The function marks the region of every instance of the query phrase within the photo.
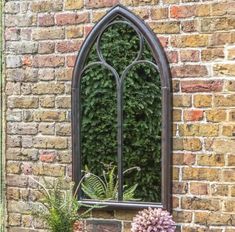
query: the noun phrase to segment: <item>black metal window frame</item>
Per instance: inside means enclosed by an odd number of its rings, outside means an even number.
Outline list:
[[[168,61],[165,53],[161,45],[159,40],[152,31],[145,23],[144,21],[135,15],[122,5],[116,5],[96,24],[85,40],[78,54],[73,72],[72,87],[72,172],[73,180],[77,185],[82,177],[81,167],[82,169],[81,158],[81,104],[80,105],[81,80],[83,72],[89,67],[94,64],[100,64],[111,70],[115,77],[117,83],[118,129],[118,197],[117,201],[107,201],[85,200],[81,199],[81,188],[78,192],[78,199],[84,203],[89,204],[96,204],[105,205],[112,208],[134,208],[157,207],[161,207],[170,211],[171,209],[171,157],[172,146],[171,135],[171,124],[172,120],[171,111],[172,107],[171,102],[171,88],[170,84],[171,74]],[[120,16],[126,20],[120,22],[130,24],[134,30],[135,29],[141,41],[145,38],[151,50],[156,63],[156,64],[151,63],[157,69],[160,74],[162,95],[162,124],[161,147],[161,203],[124,202],[122,199],[123,189],[123,164],[122,159],[123,145],[122,110],[122,82],[122,77],[118,79],[118,75],[112,67],[106,63],[99,48],[100,37],[106,28],[114,23],[113,20],[119,16]],[[92,47],[97,40],[97,51],[100,61],[89,64],[84,68],[86,59]],[[150,61],[142,61],[137,59],[125,69],[128,70],[132,65]],[[140,42],[140,51],[142,48],[142,42]],[[126,75],[125,70],[122,76]]]

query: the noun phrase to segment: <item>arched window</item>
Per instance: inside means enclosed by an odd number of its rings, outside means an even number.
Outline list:
[[[78,55],[74,69],[72,84],[72,125],[73,179],[77,184],[90,178],[91,183],[96,177],[103,183],[102,187],[96,182],[81,187],[78,192],[78,199],[87,203],[96,203],[119,207],[135,207],[139,208],[148,206],[157,207],[163,207],[170,210],[171,206],[171,117],[170,72],[167,59],[158,39],[143,21],[120,4],[113,8],[97,23],[84,42]],[[112,188],[117,191],[109,196],[96,199],[95,190]],[[99,202],[103,198],[105,202]]]

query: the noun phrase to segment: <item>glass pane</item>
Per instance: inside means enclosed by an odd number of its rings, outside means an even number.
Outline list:
[[[125,68],[135,60],[138,55],[140,47],[140,41],[137,33],[130,25],[123,22],[119,22],[117,18],[112,25],[107,28],[101,37],[100,42],[100,50],[103,57],[105,61],[109,64],[121,75]]]
[[[144,202],[161,202],[161,87],[159,74],[151,64],[135,64],[128,73],[124,82],[124,150],[123,154],[125,175],[124,173],[124,184],[128,186],[137,184],[137,187],[135,193],[136,198]]]
[[[81,88],[81,107],[82,111],[81,126],[81,143],[82,169],[88,178],[84,178],[83,185],[84,198],[101,199],[111,198],[103,191],[105,189],[101,188],[100,190],[98,186],[104,187],[101,181],[105,179],[103,171],[108,172],[108,170],[117,166],[117,119],[116,82],[112,73],[108,70],[100,65],[95,65],[87,69],[82,77]]]

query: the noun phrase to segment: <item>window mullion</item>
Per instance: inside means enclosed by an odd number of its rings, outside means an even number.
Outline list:
[[[117,135],[118,143],[118,201],[122,201],[123,199],[123,106],[122,85],[120,81],[119,82],[117,89],[117,115],[118,133],[118,137]]]

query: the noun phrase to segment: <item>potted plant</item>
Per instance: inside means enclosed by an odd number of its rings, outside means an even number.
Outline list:
[[[43,197],[41,205],[37,209],[33,209],[33,214],[37,217],[45,221],[49,228],[50,232],[68,232],[79,231],[77,228],[83,226],[83,222],[79,222],[84,218],[85,218],[92,209],[97,206],[89,206],[79,203],[76,196],[77,195],[76,190],[74,193],[74,186],[73,182],[69,183],[69,187],[67,190],[63,190],[63,179],[58,179],[51,183],[50,183],[44,179],[44,183],[41,183],[33,178],[33,181],[37,183],[40,187],[39,191],[41,192]],[[79,210],[82,207],[88,207],[88,209],[79,214]]]

